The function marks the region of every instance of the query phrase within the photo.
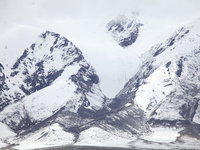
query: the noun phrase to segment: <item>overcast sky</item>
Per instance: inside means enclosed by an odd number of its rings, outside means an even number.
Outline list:
[[[144,13],[148,14],[152,18],[160,18],[160,20],[165,19],[174,21],[177,20],[186,20],[192,17],[196,16],[200,16],[200,10],[199,8],[200,4],[200,0],[0,0],[0,20],[4,20],[15,23],[32,25],[37,26],[45,25],[50,25],[51,22],[59,23],[71,20],[69,19],[78,20],[91,20],[96,21],[114,16],[117,16],[118,13],[125,10],[139,10]]]
[[[59,33],[67,37],[72,40],[81,34],[79,31],[81,30],[83,37],[87,34],[88,29],[94,30],[98,30],[96,26],[105,26],[112,19],[118,16],[121,12],[128,11],[139,11],[141,16],[145,17],[154,23],[164,25],[172,25],[181,24],[191,20],[194,18],[200,18],[200,0],[0,0],[0,21],[26,25],[32,26],[46,30],[48,30]],[[0,30],[0,34],[2,34],[3,27]]]
[[[139,11],[141,16],[146,17],[148,21],[158,24],[170,26],[182,24],[195,18],[200,18],[200,0],[0,0],[0,21],[26,25],[32,26],[46,30],[48,30],[59,33],[73,40],[74,36],[78,36],[80,30],[84,33],[81,35],[85,35],[84,31],[87,32],[86,28],[98,30],[97,25],[101,26],[105,26],[110,20],[118,16],[121,12],[128,11]],[[3,28],[0,29],[0,34],[2,34]]]

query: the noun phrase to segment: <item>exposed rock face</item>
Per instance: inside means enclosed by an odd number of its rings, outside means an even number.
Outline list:
[[[127,47],[134,43],[139,35],[139,29],[142,24],[137,18],[133,16],[134,17],[129,18],[124,15],[123,15],[121,16],[120,16],[116,19],[109,22],[107,26],[108,30],[108,32],[119,45],[123,47]]]
[[[145,60],[143,65],[137,74],[130,80],[116,97],[116,102],[118,100],[125,99],[126,102],[133,101],[144,111],[146,111],[149,122],[152,126],[164,125],[170,127],[178,127],[183,126],[188,127],[193,124],[199,123],[199,89],[200,91],[199,82],[199,64],[200,62],[198,58],[199,53],[199,49],[198,44],[194,46],[193,41],[198,41],[199,39],[198,33],[195,33],[198,22],[194,27],[184,27],[177,30],[172,37],[168,38],[167,40],[152,47],[150,51],[143,55]]]
[[[101,109],[105,100],[105,97],[98,86],[99,80],[98,76],[95,71],[85,60],[80,50],[65,38],[58,34],[47,31],[40,35],[37,42],[33,44],[23,52],[23,53],[16,61],[11,69],[11,74],[7,76],[7,83],[9,87],[6,86],[5,76],[3,73],[3,66],[1,66],[1,90],[4,91],[1,95],[1,116],[1,121],[16,131],[28,128],[29,126],[34,125],[46,119],[52,115],[66,104],[68,108],[74,107],[70,111],[76,112],[82,108],[89,109],[93,111]],[[53,108],[49,108],[47,101],[55,98],[58,97],[54,104],[52,104]],[[97,97],[97,102],[94,102],[93,97]],[[66,91],[63,94],[56,91]],[[58,85],[63,82],[63,87]],[[53,96],[49,98],[48,94]],[[41,92],[45,95],[40,95]],[[10,105],[9,108],[5,106]],[[40,112],[41,114],[35,115]],[[46,87],[48,90],[44,90]],[[47,109],[45,111],[41,109]],[[81,112],[80,115],[84,115]]]
[[[27,134],[30,134],[47,127],[51,124],[56,122],[62,126],[65,131],[73,133],[77,138],[81,132],[91,127],[97,126],[110,132],[119,130],[128,134],[141,134],[149,131],[146,118],[144,113],[140,108],[133,106],[129,107],[124,105],[112,105],[112,100],[106,98],[99,87],[99,82],[100,80],[93,67],[88,63],[86,61],[80,50],[68,40],[60,35],[49,31],[47,31],[38,37],[38,40],[28,48],[24,50],[23,54],[19,57],[10,70],[10,74],[7,75],[8,80],[5,80],[5,76],[3,73],[3,67],[1,67],[2,76],[2,80],[1,84],[5,86],[4,92],[1,95],[1,104],[0,121],[8,126],[22,137]],[[132,116],[131,119],[128,117]]]
[[[18,136],[13,143],[24,141],[45,141],[47,138],[50,142],[52,137],[58,139],[59,134],[66,138],[68,135],[71,141],[68,143],[73,144],[82,139],[85,131],[99,131],[105,133],[110,136],[113,134],[121,138],[131,138],[143,135],[158,127],[174,129],[179,132],[180,129],[180,135],[193,136],[200,139],[200,97],[199,93],[200,89],[200,65],[200,46],[200,36],[199,30],[200,22],[198,21],[192,25],[182,27],[174,32],[174,34],[154,45],[146,53],[142,55],[143,64],[135,75],[129,80],[121,91],[112,99],[108,99],[101,90],[99,86],[100,80],[98,75],[95,70],[85,59],[81,51],[70,41],[58,34],[48,31],[40,35],[37,41],[28,48],[24,50],[23,54],[18,58],[8,72],[4,72],[4,66],[0,64],[0,119],[1,123],[11,128]],[[122,16],[108,23],[108,33],[117,41],[120,46],[125,47],[129,46],[137,40],[141,24],[139,20],[134,17],[130,18]]]
[[[26,49],[22,55],[16,62],[13,66],[12,68],[11,77],[20,78],[18,82],[20,89],[25,93],[23,94],[29,95],[32,93],[48,86],[57,78],[61,75],[65,67],[72,65],[79,62],[83,60],[83,57],[79,49],[75,47],[72,43],[65,38],[61,36],[58,34],[47,31],[47,32],[41,35],[39,41],[31,45],[30,48]],[[16,81],[15,84],[17,84]]]
[[[9,89],[6,83],[6,77],[4,73],[4,68],[2,64],[0,62],[0,95],[3,95],[4,92],[8,90],[9,90]],[[3,99],[3,97],[0,97],[0,107],[1,105],[0,110],[1,111],[3,107],[7,106],[9,104],[9,100],[7,99]]]

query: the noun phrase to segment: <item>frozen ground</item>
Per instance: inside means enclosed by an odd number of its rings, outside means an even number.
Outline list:
[[[175,21],[177,17],[186,20],[191,18],[187,16],[197,16],[190,13],[192,9],[194,13],[199,8],[191,2],[186,3],[182,3],[184,7],[177,9],[174,5],[180,6],[180,1],[177,2],[171,1],[165,6],[171,9],[164,8],[164,4],[158,9],[163,10],[161,14],[155,10],[151,11],[150,16],[157,16],[151,23],[146,20],[136,43],[128,48],[124,49],[118,46],[116,42],[112,40],[110,36],[106,33],[105,26],[108,21],[110,21],[107,16],[106,11],[101,14],[104,9],[104,3],[96,12],[96,8],[92,8],[94,13],[87,13],[77,14],[79,11],[81,5],[77,6],[76,4],[71,7],[71,5],[62,5],[62,3],[48,1],[48,7],[40,7],[47,3],[45,3],[37,1],[18,1],[12,2],[8,0],[7,5],[0,5],[5,7],[1,9],[0,20],[8,20],[16,24],[11,24],[6,21],[1,21],[0,54],[2,56],[0,61],[9,67],[15,62],[17,56],[22,53],[25,48],[31,45],[42,31],[25,25],[19,25],[18,23],[33,25],[43,27],[43,29],[51,29],[65,36],[83,51],[84,55],[91,64],[96,69],[97,73],[100,77],[100,85],[103,92],[109,97],[114,97],[124,85],[137,71],[141,64],[140,55],[151,48],[152,45],[160,41],[157,40],[164,38],[160,35],[160,31],[170,34],[178,26],[182,25],[181,21],[179,25],[178,19],[174,24],[170,22],[172,16]],[[129,146],[141,148],[163,149],[176,148],[197,149],[200,147],[199,142],[197,139],[185,136],[180,137],[179,131],[173,129],[159,128],[154,128],[152,133],[137,140],[133,139],[125,139],[114,135],[98,128],[92,128],[82,132],[78,140],[77,145],[88,145],[109,146],[116,146],[125,147]],[[21,148],[22,149],[54,146],[58,144],[62,145],[69,144],[73,144],[74,135],[64,132],[58,124],[54,124],[41,130],[29,137],[25,137],[17,148]],[[1,134],[0,139],[0,147],[7,145],[1,141],[5,140],[8,137],[16,135],[6,126],[0,123]],[[51,115],[53,111],[56,111],[54,107],[50,107],[52,108],[49,112],[42,115],[43,118],[46,115]],[[62,89],[63,85],[58,82],[57,87],[58,90]],[[146,9],[156,3],[148,4],[142,9]],[[41,106],[37,106],[42,108],[42,105],[49,105],[41,100],[40,102]],[[30,99],[27,107],[34,106]],[[113,6],[114,0],[111,5],[107,6],[107,11],[112,10],[109,6]],[[192,3],[195,7],[187,9]],[[87,2],[85,6],[91,7],[90,3]],[[62,106],[62,102],[56,103],[57,105]],[[44,95],[45,98],[49,98],[49,95]],[[97,22],[99,16],[103,17]],[[78,15],[80,20],[76,19],[77,15]],[[37,113],[33,112],[37,118]],[[179,142],[175,141],[179,137]],[[88,14],[92,16],[94,17],[88,17]],[[59,6],[57,10],[55,6]],[[166,14],[169,14],[167,19]],[[162,25],[157,24],[162,22]],[[121,7],[118,2],[119,8]],[[130,5],[128,2],[126,5]],[[87,10],[87,7],[83,9]],[[68,13],[65,12],[66,9]],[[66,14],[71,14],[66,16]],[[164,26],[160,28],[163,24]]]
[[[8,138],[16,135],[9,127],[4,124],[0,122],[0,149],[3,147],[7,146],[8,144],[5,143],[4,140],[8,139]]]
[[[17,149],[24,150],[38,148],[51,147],[56,146],[69,145],[73,144],[73,140],[74,138],[73,134],[68,133],[62,130],[62,128],[58,125],[60,124],[55,123],[48,127],[42,129],[35,133],[32,133],[31,136],[27,137],[26,136],[22,142],[20,142],[20,145],[15,147]]]
[[[82,132],[81,133],[75,144],[73,139],[75,139],[74,135],[63,131],[61,127],[57,124],[54,124],[49,127],[42,129],[36,133],[32,133],[30,137],[25,137],[22,142],[19,143],[19,146],[13,147],[20,150],[39,148],[44,147],[51,147],[59,145],[62,146],[87,146],[95,146],[108,148],[109,147],[129,148],[142,149],[199,149],[200,144],[197,139],[186,136],[180,136],[180,130],[169,128],[157,127],[159,128],[153,128],[151,134],[138,138],[134,136],[131,138],[123,138],[110,133],[97,127],[90,128]]]

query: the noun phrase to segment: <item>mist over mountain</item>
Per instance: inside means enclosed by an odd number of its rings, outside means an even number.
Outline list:
[[[98,1],[95,5],[96,10],[90,6],[93,2],[88,1],[82,6],[76,5],[78,1],[57,2],[61,9],[51,8],[56,1],[50,1],[42,12],[40,8],[48,2],[44,1],[26,1],[21,4],[2,1],[8,9],[22,8],[23,11],[17,12],[16,18],[9,14],[1,15],[0,58],[0,133],[0,148],[12,145],[17,149],[26,149],[57,146],[74,145],[149,148],[157,149],[161,148],[195,149],[199,148],[200,132],[199,70],[200,36],[200,25],[199,12],[188,10],[180,16],[180,12],[185,8],[191,6],[185,2],[180,8],[177,3],[173,3],[172,8],[178,8],[171,20],[166,15],[166,7],[157,2],[152,8],[160,9],[155,6],[162,6],[163,10],[159,15],[149,8],[145,11],[141,9],[147,8],[148,4],[143,1],[137,4],[141,10],[118,12],[121,1],[117,1],[117,6],[113,7],[113,12],[108,11],[112,3],[102,3]],[[65,10],[61,4],[69,4],[77,9],[83,8],[80,14],[68,6],[69,10]],[[19,13],[29,10],[25,6],[30,7],[30,15],[35,23],[31,22],[27,15]],[[104,7],[108,15],[104,18],[98,13]],[[60,12],[46,14],[49,8]],[[89,12],[96,12],[90,16],[85,10],[87,5]],[[42,15],[36,20],[38,13],[34,10],[40,10]],[[135,9],[127,4],[122,7],[128,9]],[[178,20],[174,18],[182,16],[187,13],[184,18]],[[190,13],[195,16],[189,18]],[[46,25],[47,21],[53,24]],[[73,12],[71,16],[67,12]],[[7,12],[4,7],[3,12]],[[63,14],[67,14],[65,19]]]

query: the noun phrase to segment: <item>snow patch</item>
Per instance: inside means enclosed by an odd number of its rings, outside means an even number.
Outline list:
[[[97,127],[93,127],[91,128],[86,130],[82,132],[81,133],[77,142],[75,145],[88,146],[95,146],[118,147],[128,147],[129,143],[131,140],[132,139],[128,139],[122,138],[118,136],[112,134],[104,130]]]
[[[50,86],[43,89],[32,94],[33,95],[27,96],[24,100],[23,99],[25,108],[28,112],[30,117],[35,120],[40,121],[38,120],[43,120],[51,116],[63,106],[74,96],[74,92],[76,91],[76,85],[72,82],[69,80],[63,80],[54,84],[54,86]]]
[[[161,143],[166,143],[175,142],[177,138],[178,137],[180,136],[179,131],[180,133],[180,128],[179,130],[171,128],[159,127],[157,128],[152,128],[152,134],[151,134],[147,136],[142,137],[142,139],[144,139],[148,141],[156,142]]]
[[[35,133],[32,133],[31,136],[26,137],[21,141],[19,142],[19,146],[14,147],[14,148],[22,150],[26,150],[30,149],[46,147],[61,146],[69,145],[73,144],[74,136],[73,134],[63,131],[61,126],[57,123],[56,123],[49,126],[42,129],[41,129]]]
[[[0,148],[3,147],[7,146],[8,144],[7,145],[4,141],[9,138],[17,135],[15,134],[17,133],[15,133],[6,125],[0,122]]]
[[[14,136],[17,134],[15,133],[6,125],[0,122],[0,128],[1,130],[0,139],[5,139],[9,137]]]

